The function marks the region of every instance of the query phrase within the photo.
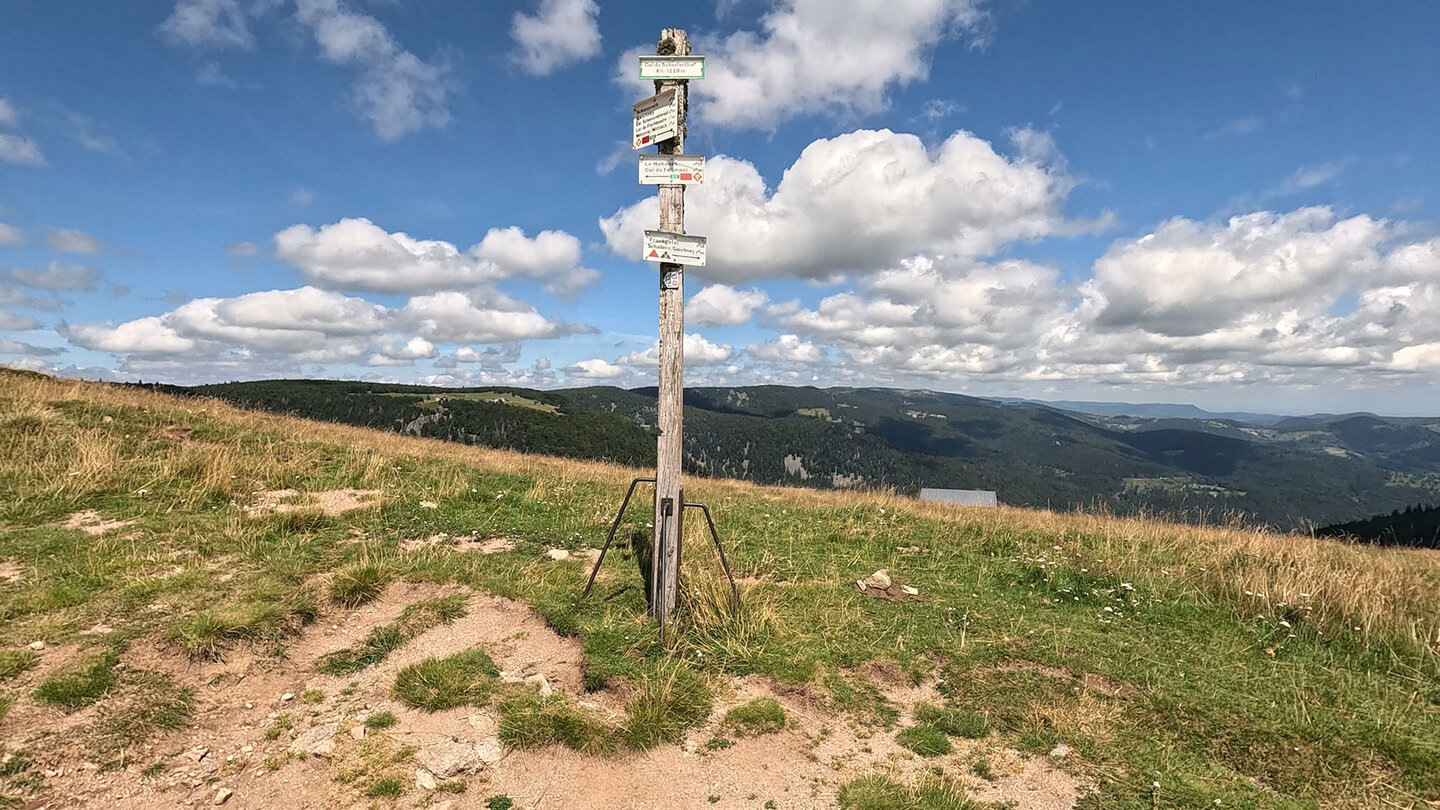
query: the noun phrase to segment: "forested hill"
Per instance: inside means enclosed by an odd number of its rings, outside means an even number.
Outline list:
[[[1347,537],[1388,546],[1440,549],[1440,506],[1428,507],[1418,505],[1365,519],[1323,527],[1316,532],[1320,536]]]
[[[923,486],[996,490],[1003,503],[1055,508],[1107,508],[1123,514],[1144,511],[1191,521],[1216,521],[1236,516],[1285,528],[1309,528],[1402,508],[1440,492],[1440,432],[1411,420],[1403,424],[1301,423],[1293,433],[1220,420],[1150,419],[1073,413],[1038,403],[1010,402],[915,390],[751,386],[686,390],[686,463],[690,473],[814,487],[890,487],[911,494]],[[551,391],[491,387],[462,389],[358,382],[279,380],[193,387],[153,386],[171,392],[214,397],[255,408],[466,443],[643,466],[654,463],[655,389],[585,388]]]

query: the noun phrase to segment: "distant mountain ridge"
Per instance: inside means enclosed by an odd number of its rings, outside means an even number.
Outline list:
[[[1207,418],[1114,416],[1064,410],[1053,403],[1013,402],[920,390],[749,386],[686,389],[686,469],[694,474],[827,488],[888,487],[912,494],[922,486],[995,490],[1003,503],[1056,508],[1100,508],[1122,513],[1158,513],[1188,521],[1244,520],[1301,529],[1397,510],[1440,494],[1440,419],[1391,419],[1370,416],[1284,417],[1269,427],[1210,413]],[[255,408],[454,441],[645,467],[654,464],[656,405],[654,388],[629,390],[606,386],[547,391],[502,387],[452,388],[339,381],[275,380],[192,387],[156,386],[176,393],[211,396]]]

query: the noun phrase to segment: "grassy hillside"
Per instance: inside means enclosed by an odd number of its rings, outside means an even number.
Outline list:
[[[1235,517],[1285,528],[1306,528],[1400,508],[1424,497],[1439,479],[1422,461],[1431,454],[1440,459],[1440,432],[1407,424],[1366,443],[1352,430],[1347,441],[1319,428],[1292,433],[1212,420],[1108,418],[1071,413],[1032,403],[1003,403],[961,395],[909,390],[751,386],[689,389],[686,393],[686,467],[692,474],[823,488],[889,488],[912,494],[923,486],[997,490],[1004,503],[1065,509],[1098,507],[1123,514],[1157,514],[1188,522],[1213,523]],[[278,412],[519,451],[632,464],[654,464],[655,389],[585,388],[544,392],[519,389],[454,389],[356,382],[283,380],[221,384],[179,390]]]
[[[83,798],[136,807],[162,794],[176,801],[233,789],[246,806],[283,806],[309,784],[330,804],[423,807],[458,789],[469,807],[502,796],[533,807],[547,773],[576,773],[592,794],[614,784],[641,796],[672,766],[692,768],[702,807],[976,808],[1006,799],[1016,773],[1035,783],[1074,779],[1082,808],[1421,807],[1440,800],[1440,558],[1429,552],[1375,549],[1287,535],[1016,509],[966,510],[886,495],[776,488],[716,479],[690,480],[686,495],[712,505],[742,587],[744,609],[736,611],[716,583],[716,562],[697,531],[687,538],[685,615],[665,645],[644,614],[633,558],[619,553],[587,602],[578,597],[589,568],[574,559],[600,543],[634,469],[495,450],[239,410],[222,403],[0,371],[0,723],[0,795],[70,803]],[[415,734],[453,716],[447,735],[497,734],[506,758],[430,789],[416,783],[415,762],[431,754]],[[521,600],[545,622],[442,656],[432,640],[500,596]],[[574,648],[575,682],[506,681],[510,647],[553,631]],[[853,584],[880,569],[919,591],[920,600],[868,599]],[[223,731],[235,745],[207,758],[192,743]],[[332,719],[341,732],[325,754],[304,754]],[[750,779],[704,781],[746,767],[745,755],[761,761]],[[363,634],[337,635],[368,610],[377,616]],[[253,683],[275,684],[273,696],[241,697]],[[558,745],[584,753],[542,761]],[[828,753],[837,739],[854,742],[843,756]],[[642,506],[626,528],[645,532]]]

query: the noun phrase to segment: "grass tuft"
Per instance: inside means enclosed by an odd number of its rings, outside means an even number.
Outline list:
[[[917,724],[933,728],[948,735],[972,739],[982,738],[988,734],[989,730],[988,722],[982,714],[968,709],[941,707],[926,703],[921,703],[915,707],[914,718]]]
[[[897,743],[923,757],[931,757],[952,753],[953,747],[944,732],[929,726],[915,726],[902,730],[896,737]]]
[[[762,697],[731,709],[725,715],[720,727],[739,736],[754,736],[778,732],[786,726],[786,715],[783,708],[774,698]]]
[[[344,607],[353,608],[377,598],[394,576],[389,566],[371,562],[359,562],[346,565],[337,570],[332,577],[328,587],[331,598]]]
[[[618,744],[618,731],[596,715],[571,704],[564,697],[557,695],[543,697],[531,690],[508,698],[500,704],[499,736],[507,746],[520,749],[537,749],[558,744],[585,754],[604,754],[614,751]]]
[[[433,627],[450,622],[465,615],[465,594],[454,594],[448,596],[422,600],[406,607],[396,622],[376,628],[358,646],[334,652],[320,658],[315,665],[317,671],[331,676],[341,676],[355,673],[379,663],[410,640]]]
[[[91,705],[101,698],[116,682],[114,670],[119,661],[118,654],[112,650],[89,656],[76,665],[43,681],[35,690],[35,697],[42,702],[72,710]]]
[[[674,664],[663,667],[658,673],[644,677],[635,696],[627,703],[627,717],[623,733],[626,743],[636,750],[647,750],[661,744],[679,742],[685,730],[703,721],[709,716],[713,703],[713,695],[708,685],[694,672],[683,665]]]
[[[840,810],[982,810],[986,807],[968,798],[962,788],[943,778],[923,779],[914,786],[907,786],[882,776],[870,776],[851,781],[842,787],[837,798]]]
[[[317,614],[314,598],[309,591],[301,589],[275,601],[246,601],[202,611],[174,623],[166,634],[167,639],[177,644],[193,659],[218,660],[230,646],[239,641],[263,642],[276,641],[312,620]]]
[[[394,726],[398,722],[395,715],[391,712],[387,710],[368,715],[363,724],[367,729],[374,730],[380,730]]]
[[[404,791],[404,782],[399,777],[392,776],[379,779],[368,786],[365,791],[365,796],[370,798],[393,797],[399,797]]]
[[[33,667],[38,663],[38,656],[35,652],[28,650],[2,650],[0,654],[0,681],[13,678]]]
[[[477,647],[442,659],[432,658],[402,669],[397,675],[393,691],[396,697],[411,706],[429,711],[436,711],[466,705],[482,705],[488,702],[498,683],[499,670],[484,650]]]

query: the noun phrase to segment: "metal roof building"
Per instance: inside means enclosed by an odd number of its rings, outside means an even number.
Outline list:
[[[997,493],[992,491],[928,488],[921,488],[919,495],[920,500],[924,501],[950,503],[958,505],[984,507],[998,507]]]

